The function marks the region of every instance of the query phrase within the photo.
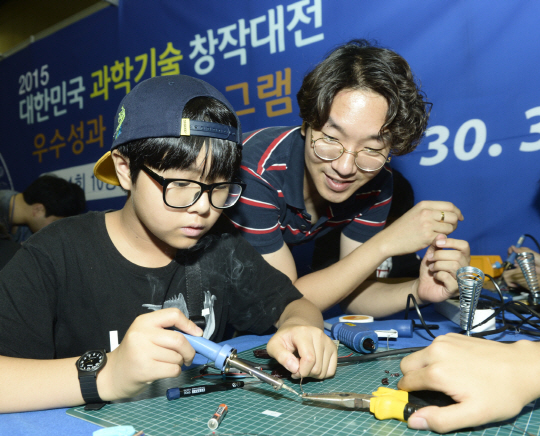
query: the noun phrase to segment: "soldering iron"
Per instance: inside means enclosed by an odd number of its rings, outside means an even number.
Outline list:
[[[511,252],[508,256],[506,260],[503,264],[502,266],[504,270],[506,270],[513,266],[516,259],[517,253],[515,252]],[[520,248],[522,245],[524,241],[526,235],[524,234],[519,237],[519,238],[516,244],[515,243],[515,247]]]
[[[301,395],[285,384],[283,380],[254,367],[242,359],[238,358],[236,350],[227,344],[220,345],[202,337],[192,336],[181,332],[195,350],[199,354],[214,362],[214,366],[218,369],[224,372],[228,372],[230,367],[233,367],[251,375],[266,383],[270,384],[274,389],[278,390],[283,388],[297,395]]]

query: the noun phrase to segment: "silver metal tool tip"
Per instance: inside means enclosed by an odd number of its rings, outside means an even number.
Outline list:
[[[289,391],[290,392],[294,393],[295,395],[300,396],[300,394],[293,389],[288,386],[284,384],[283,383],[282,388],[283,388]]]

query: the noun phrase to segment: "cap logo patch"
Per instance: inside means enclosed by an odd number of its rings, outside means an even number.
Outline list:
[[[114,139],[117,139],[121,133],[121,127],[123,122],[125,118],[125,109],[123,105],[118,115],[118,124],[114,135]]]
[[[190,136],[190,119],[186,118],[182,118],[181,123],[181,128],[180,135],[183,136]]]

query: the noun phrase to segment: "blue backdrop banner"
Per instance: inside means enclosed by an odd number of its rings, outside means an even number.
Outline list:
[[[114,114],[122,97],[140,81],[154,76],[183,73],[207,80],[225,94],[238,112],[245,132],[265,126],[299,124],[296,94],[304,74],[335,46],[354,38],[368,38],[403,55],[410,64],[433,106],[429,129],[423,142],[412,154],[391,161],[412,183],[417,200],[450,200],[461,209],[465,217],[454,236],[469,240],[473,254],[506,255],[506,249],[524,232],[540,238],[540,88],[539,84],[540,4],[537,0],[504,2],[459,0],[431,2],[419,0],[374,2],[365,0],[198,0],[189,4],[175,0],[121,0],[118,7],[110,6],[0,61],[0,189],[11,188],[22,190],[41,173],[54,172],[83,186],[91,211],[121,207],[126,198],[121,189],[98,182],[92,174],[93,163],[111,146]]]

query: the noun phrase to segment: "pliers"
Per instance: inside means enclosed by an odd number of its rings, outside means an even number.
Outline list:
[[[418,391],[411,393],[401,390],[395,390],[390,388],[380,387],[371,394],[365,394],[346,392],[338,392],[323,394],[310,394],[304,393],[301,399],[306,400],[331,404],[341,407],[363,411],[369,411],[373,413],[377,419],[381,420],[388,419],[397,419],[401,421],[406,422],[411,415],[421,408],[432,405],[441,406],[445,406],[455,404],[455,401],[450,397],[440,392],[428,391]]]

